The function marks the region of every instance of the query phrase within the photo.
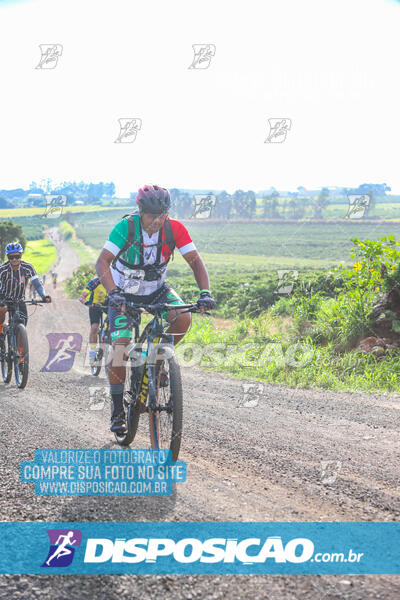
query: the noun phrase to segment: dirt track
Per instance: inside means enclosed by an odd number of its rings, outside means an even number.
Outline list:
[[[397,521],[400,517],[399,461],[400,455],[399,435],[400,397],[392,395],[362,395],[298,390],[266,384],[257,407],[243,407],[243,382],[216,374],[206,374],[200,369],[184,369],[184,435],[180,459],[187,461],[187,483],[177,485],[173,495],[167,498],[69,497],[39,497],[34,495],[33,485],[19,482],[20,460],[32,460],[35,448],[109,448],[115,445],[109,430],[109,406],[100,411],[89,410],[89,386],[106,384],[105,379],[95,380],[83,364],[84,352],[76,357],[73,369],[66,373],[40,373],[48,354],[47,333],[60,332],[82,333],[86,346],[88,330],[87,309],[76,301],[66,299],[59,285],[54,293],[48,280],[45,287],[54,298],[52,305],[35,309],[28,324],[31,352],[31,374],[26,390],[20,392],[13,382],[8,386],[0,385],[3,427],[0,443],[0,512],[4,521],[136,521]],[[130,598],[215,598],[322,599],[337,598],[362,599],[392,599],[400,595],[400,577],[396,576],[121,576],[21,576],[0,576],[0,598]],[[77,255],[67,246],[58,241],[62,259],[56,270],[62,280],[78,263]],[[143,416],[135,447],[149,447],[146,423]],[[322,461],[329,461],[329,473],[322,474]]]

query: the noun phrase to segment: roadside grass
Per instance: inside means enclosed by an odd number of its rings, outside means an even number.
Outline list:
[[[85,244],[82,240],[77,237],[74,229],[71,224],[66,221],[62,221],[59,226],[60,233],[64,240],[75,250],[79,257],[81,264],[86,263],[92,264],[96,261],[98,256],[98,252],[91,247]]]
[[[338,355],[332,346],[320,347],[307,338],[304,342],[290,343],[284,334],[269,333],[280,329],[280,324],[266,315],[262,315],[256,319],[247,319],[234,323],[232,328],[217,328],[211,318],[195,316],[191,329],[176,350],[182,366],[200,366],[212,371],[221,371],[237,378],[285,385],[298,388],[353,392],[400,392],[400,351],[392,351],[381,361],[372,354],[367,354],[357,350]]]
[[[51,241],[46,239],[47,240],[37,240],[28,242],[23,255],[23,260],[32,264],[39,275],[46,274],[57,261],[57,255],[56,246]]]

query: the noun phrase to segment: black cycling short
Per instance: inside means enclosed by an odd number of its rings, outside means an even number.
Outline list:
[[[90,306],[89,309],[89,314],[90,324],[99,324],[101,319],[102,309],[98,306]]]

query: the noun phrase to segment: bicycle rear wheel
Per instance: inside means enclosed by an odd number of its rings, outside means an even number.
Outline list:
[[[20,323],[16,327],[15,335],[16,343],[16,348],[14,348],[14,372],[15,378],[18,388],[22,389],[25,388],[28,379],[29,367],[29,357],[28,336],[24,325]]]
[[[0,342],[0,362],[2,378],[4,383],[9,383],[11,379],[12,371],[12,366],[11,355],[9,349],[9,340],[7,330],[7,326],[4,324],[3,329],[4,338]]]
[[[173,461],[177,460],[179,454],[182,434],[183,412],[183,397],[181,376],[179,364],[175,355],[173,355],[163,361],[161,367],[158,371],[157,382],[157,410],[149,410],[150,441],[152,449],[170,449]],[[167,387],[160,387],[160,377],[162,370],[167,376],[169,380]]]

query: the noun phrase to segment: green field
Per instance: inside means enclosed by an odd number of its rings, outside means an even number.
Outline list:
[[[290,267],[307,268],[324,268],[331,265],[349,261],[349,253],[352,246],[350,239],[354,237],[375,240],[390,234],[400,239],[400,223],[373,223],[354,221],[339,223],[320,222],[274,223],[237,223],[233,221],[226,223],[192,221],[184,221],[200,253],[207,256],[209,261],[215,264],[236,266],[239,270],[242,266],[270,269]],[[74,226],[78,237],[83,239],[85,243],[99,250],[103,245],[115,223],[126,213],[126,209],[111,212],[106,218],[100,211],[96,214],[74,215]],[[246,256],[246,259],[236,259],[237,255]],[[220,254],[217,258],[209,255]]]
[[[10,218],[14,220],[14,217],[35,216],[42,218],[45,212],[45,207],[32,207],[28,208],[0,209],[0,218]],[[106,211],[112,211],[117,209],[119,207],[106,207],[94,205],[67,206],[63,209],[63,214],[70,212],[74,213]],[[58,219],[46,219],[50,227],[52,225],[52,221],[58,221]],[[121,208],[121,210],[125,210],[125,213],[128,212],[126,208]]]
[[[57,254],[55,245],[48,240],[29,241],[23,255],[23,259],[27,262],[32,264],[39,275],[41,275],[48,272],[55,263],[57,259]]]
[[[46,220],[38,216],[31,217],[20,217],[12,218],[12,221],[17,225],[19,225],[23,228],[24,234],[27,240],[38,240],[43,238],[43,233],[46,226],[47,225]]]

